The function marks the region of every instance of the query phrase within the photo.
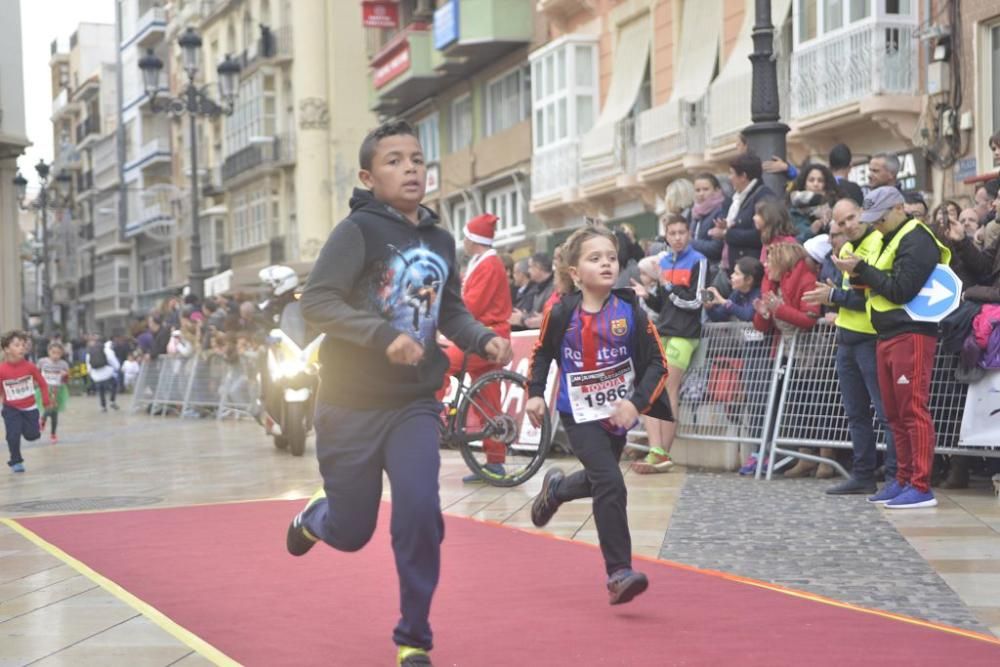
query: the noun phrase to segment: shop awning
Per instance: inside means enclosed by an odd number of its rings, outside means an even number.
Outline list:
[[[744,18],[737,40],[731,53],[718,75],[709,88],[709,104],[710,130],[712,137],[719,137],[739,131],[751,123],[752,67],[748,57],[753,51],[752,32],[755,16],[755,0],[746,0]],[[791,0],[772,0],[772,20],[777,38],[791,11]]]
[[[635,104],[649,60],[650,43],[652,32],[652,16],[648,13],[639,18],[620,27],[616,40],[611,83],[603,107],[595,125],[581,140],[581,157],[585,160],[601,158],[614,152],[615,128],[618,122],[626,117]]]

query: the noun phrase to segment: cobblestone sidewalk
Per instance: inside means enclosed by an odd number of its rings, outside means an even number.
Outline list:
[[[823,493],[829,482],[813,480],[777,480],[769,483],[728,475],[690,472],[671,519],[660,557],[700,567],[732,573],[820,594],[834,599],[988,633],[962,601],[882,515],[883,511],[865,502],[863,496],[831,497]]]

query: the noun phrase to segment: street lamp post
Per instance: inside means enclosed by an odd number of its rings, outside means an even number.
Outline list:
[[[790,128],[780,121],[780,108],[776,61],[773,52],[773,27],[771,13],[771,0],[755,0],[755,23],[752,33],[754,51],[749,57],[752,64],[752,74],[751,125],[744,130],[749,148],[764,161],[774,156],[786,159],[786,136]],[[774,192],[784,192],[787,175],[765,173],[763,179]]]
[[[195,82],[199,67],[202,39],[194,29],[189,27],[177,40],[181,47],[183,67],[188,77],[187,85],[178,97],[160,96],[160,76],[163,66],[162,61],[150,48],[138,64],[143,76],[145,90],[149,96],[153,110],[177,116],[187,113],[189,118],[189,133],[191,172],[191,230],[189,284],[190,293],[201,299],[204,295],[204,281],[206,277],[202,267],[200,230],[198,204],[197,147],[196,116],[213,117],[232,114],[241,66],[227,54],[224,61],[217,67],[219,92],[223,104],[216,103]]]
[[[72,199],[70,191],[71,177],[64,171],[60,171],[56,176],[54,184],[49,182],[50,166],[40,159],[35,167],[41,187],[38,195],[35,200],[29,203],[25,201],[27,192],[27,180],[18,172],[13,180],[19,205],[22,210],[34,209],[41,213],[42,260],[42,282],[43,336],[49,337],[53,334],[52,301],[52,294],[49,261],[49,245],[48,212],[49,208],[72,208]]]

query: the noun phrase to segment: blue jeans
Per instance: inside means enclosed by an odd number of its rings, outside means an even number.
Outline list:
[[[874,404],[875,414],[882,426],[886,441],[885,468],[885,479],[894,479],[896,475],[896,455],[893,437],[886,418],[878,382],[876,355],[876,342],[874,338],[856,343],[837,342],[836,361],[843,404],[848,420],[853,449],[853,459],[852,478],[862,481],[873,480],[876,466],[876,445],[871,410]]]
[[[38,409],[22,410],[7,406],[3,406],[2,411],[10,457],[8,463],[9,467],[24,461],[21,455],[21,438],[30,441],[38,440],[40,436],[39,413]]]
[[[304,524],[310,532],[335,549],[349,552],[358,551],[369,541],[375,529],[381,501],[383,470],[387,473],[392,493],[390,531],[400,585],[401,618],[392,637],[396,644],[431,649],[432,634],[429,622],[431,601],[438,582],[440,566],[440,546],[445,534],[439,496],[440,444],[439,428],[441,404],[432,400],[419,400],[398,409],[374,410],[356,410],[318,403],[315,422],[317,455],[327,501],[314,504],[304,516]]]

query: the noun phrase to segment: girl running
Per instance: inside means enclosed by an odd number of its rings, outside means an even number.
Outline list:
[[[664,392],[667,372],[659,339],[632,289],[613,289],[619,274],[615,237],[606,228],[594,226],[576,231],[564,245],[564,258],[578,290],[564,297],[545,316],[531,363],[530,398],[525,408],[534,424],[540,423],[546,409],[543,397],[550,363],[555,360],[562,376],[556,405],[573,450],[585,468],[568,476],[555,467],[545,474],[542,488],[532,507],[532,522],[539,527],[546,526],[562,503],[581,498],[592,498],[601,551],[605,560],[610,605],[626,603],[648,588],[647,576],[632,569],[631,544],[626,507],[626,489],[619,463],[628,430],[636,424],[641,413],[672,422],[672,414]]]
[[[51,407],[46,408],[40,421],[40,430],[44,431],[47,422],[51,422],[51,430],[50,441],[55,444],[58,440],[57,433],[59,413],[64,410],[67,404],[69,394],[67,384],[69,378],[70,366],[64,358],[65,351],[62,345],[58,343],[51,343],[47,350],[48,356],[40,360],[38,364],[39,369],[48,386],[49,392],[49,401],[42,401],[39,393],[42,389],[36,388],[37,404],[47,404]]]

